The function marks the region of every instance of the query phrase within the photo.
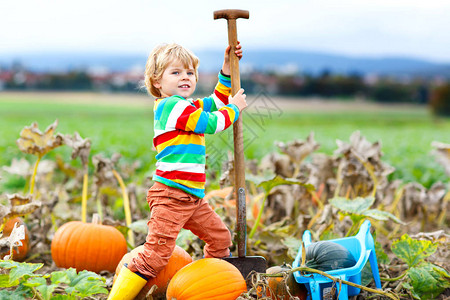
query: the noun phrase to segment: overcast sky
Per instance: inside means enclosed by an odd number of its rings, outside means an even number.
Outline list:
[[[177,42],[193,50],[224,47],[227,42],[226,20],[213,20],[213,11],[226,8],[236,8],[250,10],[250,20],[238,19],[238,32],[241,43],[249,49],[292,49],[318,51],[361,56],[405,56],[425,59],[438,62],[450,62],[450,1],[446,0],[278,0],[231,0],[223,1],[193,0],[189,1],[171,0],[165,1],[133,0],[1,0],[0,5],[0,55],[22,52],[50,52],[65,51],[115,53],[148,53],[156,45],[162,42]]]

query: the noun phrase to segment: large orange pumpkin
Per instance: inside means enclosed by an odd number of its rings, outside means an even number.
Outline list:
[[[136,300],[146,299],[146,295],[153,285],[157,285],[159,287],[151,294],[154,296],[160,295],[165,293],[169,282],[175,274],[178,271],[186,265],[192,262],[192,257],[182,248],[176,245],[174,251],[172,254],[167,265],[161,270],[155,278],[150,279],[144,287],[136,297]],[[114,278],[114,282],[122,267],[126,263],[130,263],[133,258],[137,257],[138,253],[143,252],[144,245],[142,245],[137,247],[130,252],[124,255],[122,259],[117,266]]]
[[[13,260],[18,261],[23,261],[26,257],[28,253],[29,249],[30,243],[29,231],[26,225],[21,218],[17,217],[10,219],[5,223],[5,225],[3,231],[3,237],[6,237],[10,235],[13,229],[16,222],[20,223],[17,225],[24,225],[25,229],[25,239],[20,242],[22,242],[22,246],[14,247],[13,250]],[[5,256],[9,254],[9,251],[0,254],[0,258],[3,259],[4,257]]]
[[[166,299],[171,300],[202,300],[206,299],[225,300],[234,300],[242,293],[247,291],[246,283],[240,271],[233,265],[223,260],[215,258],[205,258],[193,262],[184,267],[176,273],[170,282],[166,294]]]
[[[289,292],[293,296],[297,297],[301,300],[306,300],[307,296],[307,290],[305,286],[296,282],[294,277],[292,273],[285,278],[281,277],[267,277],[268,282],[268,286],[265,290],[266,295],[269,299],[280,300],[289,300],[290,298]],[[288,265],[284,264],[281,266],[276,266],[268,268],[266,271],[267,274],[275,274],[288,271],[291,269]],[[258,285],[257,292],[258,297],[263,297],[262,287]]]
[[[75,221],[69,222],[60,227],[55,234],[51,244],[51,252],[53,260],[58,267],[65,268],[73,267],[78,271],[85,270],[92,271],[97,273],[103,270],[114,272],[118,263],[127,251],[127,246],[125,238],[119,230],[112,226],[102,225],[95,216],[92,223],[86,223],[79,221]]]

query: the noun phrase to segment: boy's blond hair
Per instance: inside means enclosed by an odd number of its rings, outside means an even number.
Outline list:
[[[155,47],[149,56],[146,64],[145,77],[145,85],[149,93],[156,97],[161,97],[160,91],[153,85],[156,81],[160,80],[165,70],[171,62],[178,60],[183,63],[185,68],[188,68],[191,64],[195,71],[196,80],[198,81],[198,71],[199,59],[189,50],[177,44],[174,43],[170,44],[163,44]]]

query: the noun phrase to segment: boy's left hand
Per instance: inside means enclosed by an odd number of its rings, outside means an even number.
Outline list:
[[[229,57],[231,50],[231,46],[229,45],[226,49],[225,51],[224,60],[222,68],[222,72],[226,75],[230,75],[230,70]],[[235,54],[238,58],[240,60],[243,56],[242,46],[241,46],[239,41],[237,41],[236,49]]]

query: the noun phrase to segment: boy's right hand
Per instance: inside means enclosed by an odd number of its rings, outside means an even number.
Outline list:
[[[244,89],[241,88],[236,94],[233,98],[230,94],[229,98],[229,102],[230,104],[234,104],[238,107],[239,111],[241,111],[247,107],[246,99],[246,95],[244,93]]]

